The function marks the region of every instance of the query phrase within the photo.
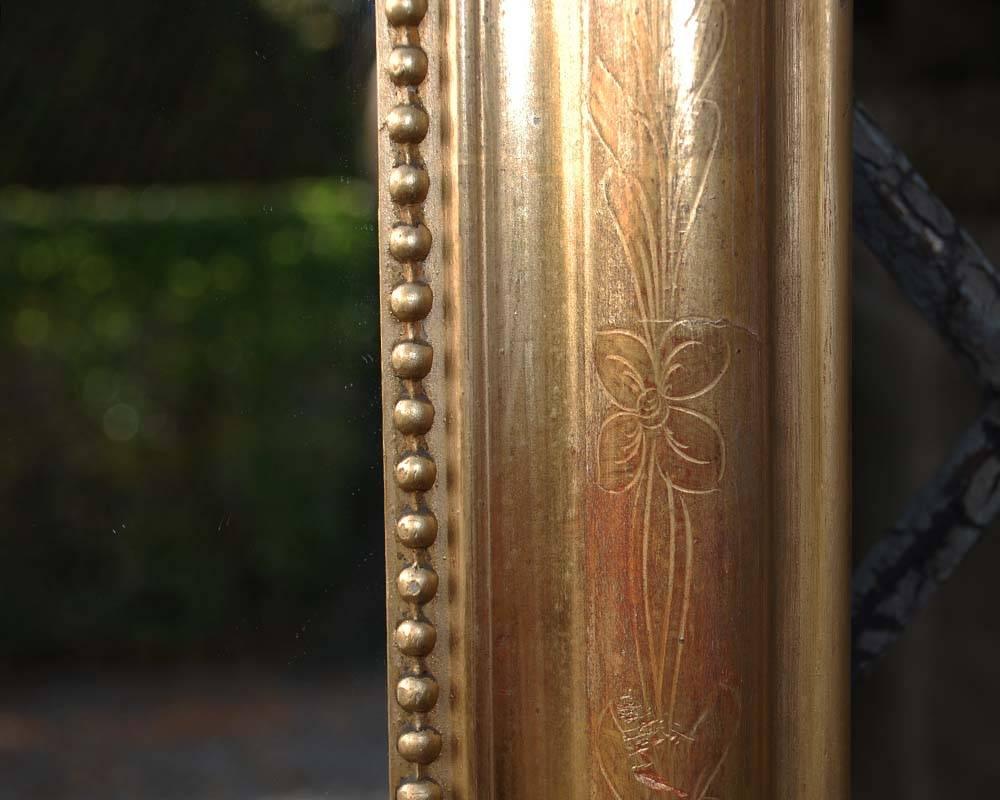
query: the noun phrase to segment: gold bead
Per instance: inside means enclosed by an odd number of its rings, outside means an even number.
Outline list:
[[[397,26],[414,26],[419,24],[427,12],[427,0],[385,0],[385,12],[390,24]]]
[[[431,369],[433,358],[433,348],[426,343],[405,341],[397,344],[391,354],[391,364],[396,375],[401,378],[415,380],[419,380],[425,377]]]
[[[397,740],[397,750],[403,758],[410,762],[425,765],[432,763],[441,752],[442,742],[440,734],[432,728],[426,728],[421,730],[413,730],[402,733]]]
[[[418,144],[426,137],[429,126],[429,118],[425,110],[415,106],[406,104],[399,104],[389,111],[386,118],[386,124],[390,137],[395,143]]]
[[[392,82],[399,86],[417,86],[425,79],[428,69],[428,59],[426,53],[419,47],[408,45],[400,45],[393,48],[387,60],[387,71]]]
[[[436,629],[429,623],[424,621],[404,619],[397,627],[394,633],[395,644],[404,655],[415,657],[423,657],[429,655],[433,650],[436,643]]]
[[[394,167],[390,170],[388,178],[388,185],[391,198],[396,204],[405,205],[423,202],[428,194],[430,183],[428,174],[425,169],[409,164],[402,164]]]
[[[389,250],[393,257],[400,261],[417,261],[425,259],[430,251],[432,243],[432,237],[428,228],[422,223],[412,225],[401,223],[392,227],[389,234]]]
[[[415,713],[425,713],[431,711],[437,703],[439,691],[437,682],[431,676],[406,676],[399,680],[396,689],[396,696],[399,706],[407,711]]]
[[[404,322],[412,322],[421,320],[427,317],[431,310],[433,302],[433,293],[430,287],[426,283],[416,282],[407,282],[394,287],[390,297],[390,307],[395,317]]]
[[[438,576],[434,570],[426,567],[416,566],[411,566],[401,570],[397,578],[397,589],[400,596],[403,600],[423,605],[433,599],[438,589]]]
[[[405,783],[399,786],[396,793],[396,800],[442,800],[443,796],[440,786],[436,782],[425,779],[412,782]]]
[[[398,487],[406,492],[426,492],[432,488],[436,479],[436,464],[429,456],[410,454],[400,459],[397,463],[395,469],[395,476]]]
[[[438,528],[438,522],[433,513],[429,511],[424,511],[407,513],[398,520],[396,527],[397,536],[402,544],[411,548],[425,548],[431,546],[437,538]]]
[[[396,430],[405,435],[419,436],[426,434],[431,429],[434,419],[434,407],[428,400],[420,398],[403,398],[396,402],[393,413],[393,420]]]

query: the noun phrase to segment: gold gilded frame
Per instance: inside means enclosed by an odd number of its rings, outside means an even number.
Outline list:
[[[396,800],[712,798],[843,798],[847,797],[848,648],[848,275],[850,131],[849,2],[826,0],[378,0],[380,207],[391,791]]]

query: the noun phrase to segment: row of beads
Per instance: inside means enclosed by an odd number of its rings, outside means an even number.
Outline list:
[[[434,350],[422,337],[422,324],[432,309],[433,291],[422,279],[422,262],[431,252],[432,234],[420,219],[420,206],[428,195],[430,179],[415,149],[428,133],[429,121],[426,111],[419,106],[415,91],[428,74],[428,55],[414,42],[415,30],[427,12],[427,0],[385,0],[385,14],[398,39],[386,60],[386,70],[392,83],[406,91],[405,100],[390,110],[385,121],[389,136],[400,154],[388,177],[388,191],[401,216],[388,233],[389,254],[403,267],[403,280],[390,294],[390,309],[403,326],[403,335],[391,352],[391,367],[401,382],[402,393],[393,410],[393,424],[397,432],[409,440],[393,472],[398,488],[411,495],[411,502],[397,521],[396,531],[399,542],[413,552],[413,562],[400,571],[397,580],[398,597],[410,607],[412,613],[397,624],[393,639],[400,652],[413,661],[396,683],[396,701],[413,719],[397,738],[397,751],[414,766],[414,773],[397,788],[396,800],[442,800],[441,786],[423,774],[422,768],[436,761],[442,749],[441,735],[422,718],[436,707],[440,687],[427,670],[425,659],[433,651],[438,636],[434,626],[422,615],[422,607],[436,596],[439,581],[427,551],[437,538],[438,520],[423,501],[423,495],[434,487],[438,471],[423,439],[434,423],[434,407],[424,393],[421,382],[431,370]]]

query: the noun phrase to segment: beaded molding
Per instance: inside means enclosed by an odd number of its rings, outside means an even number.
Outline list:
[[[393,146],[393,164],[388,176],[388,190],[397,215],[388,232],[388,251],[399,266],[401,280],[390,294],[390,311],[401,324],[400,337],[390,354],[391,367],[400,384],[391,420],[401,444],[394,470],[395,483],[407,496],[396,522],[396,537],[411,554],[410,563],[399,572],[395,587],[407,610],[394,629],[393,640],[403,657],[395,692],[397,704],[411,716],[397,737],[396,749],[412,769],[396,790],[396,800],[442,800],[442,787],[427,774],[428,767],[438,759],[442,749],[442,736],[426,719],[438,702],[439,688],[426,662],[437,641],[437,629],[423,614],[423,606],[436,596],[439,580],[432,564],[430,549],[437,537],[439,523],[424,496],[436,483],[437,469],[425,439],[434,422],[435,410],[421,383],[433,366],[433,349],[426,340],[423,322],[432,310],[433,291],[424,278],[424,261],[431,251],[432,237],[423,219],[423,206],[431,183],[419,149],[428,132],[429,119],[417,93],[428,72],[428,55],[419,45],[418,29],[427,12],[427,0],[385,0],[384,9],[393,46],[385,62],[385,72],[398,92],[398,102],[386,115],[385,126]]]

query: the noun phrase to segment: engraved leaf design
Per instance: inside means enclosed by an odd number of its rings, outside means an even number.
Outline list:
[[[621,766],[629,764],[631,755],[625,743],[624,733],[614,716],[612,704],[608,703],[602,711],[597,726],[597,736],[595,745],[598,767],[614,800],[622,800],[633,796],[635,784],[630,770]]]
[[[694,112],[674,124],[672,152],[674,156],[672,182],[670,189],[670,230],[676,251],[675,258],[679,266],[685,259],[689,234],[693,226],[707,182],[708,175],[718,144],[721,126],[719,110],[714,100],[700,99],[695,101]],[[675,281],[678,270],[674,268]]]
[[[657,67],[665,55],[662,51],[661,44],[660,25],[663,20],[663,12],[654,11],[650,0],[637,0],[634,9],[630,9],[631,34],[629,45],[637,83],[638,105],[649,108],[656,99],[658,92],[656,85],[658,75]]]
[[[598,333],[595,346],[598,378],[614,403],[622,410],[634,412],[637,408],[640,395],[647,389],[655,385],[653,365],[647,345],[641,338],[628,331],[611,330]]]
[[[600,139],[618,162],[623,158],[620,127],[628,118],[625,95],[619,82],[607,67],[603,60],[598,59],[591,72],[589,108],[592,121]]]
[[[728,369],[731,358],[731,349],[726,336],[727,329],[723,324],[708,320],[694,319],[684,319],[671,324],[663,333],[658,344],[656,362],[660,369],[657,379],[667,399],[673,403],[692,401],[707,394],[716,386]]]
[[[642,466],[645,460],[647,444],[642,425],[637,415],[628,411],[610,415],[602,424],[598,439],[598,483],[605,490],[614,493],[624,492],[634,485],[642,471]]]
[[[655,214],[654,201],[639,179],[616,168],[611,168],[604,181],[605,199],[615,221],[615,228],[630,266],[635,283],[640,313],[644,319],[657,318],[660,313],[658,301],[659,287],[662,276],[658,268],[657,247],[655,236]]]
[[[604,708],[598,720],[596,750],[598,767],[614,800],[635,797],[636,782],[646,788],[652,795],[680,800],[706,800],[737,734],[741,710],[738,692],[726,682],[718,685],[698,718],[689,727],[679,726],[669,734],[653,738],[635,736],[635,727],[618,718],[611,703]],[[637,737],[643,739],[641,753],[634,750]],[[628,769],[621,769],[622,764],[629,765]]]
[[[689,228],[701,197],[705,179],[717,145],[720,125],[720,112],[715,102],[704,98],[704,89],[717,67],[725,41],[726,31],[726,10],[724,5],[716,0],[700,0],[683,22],[682,40],[691,44],[690,61],[685,64],[685,79],[672,80],[670,75],[661,75],[662,83],[675,86],[676,97],[673,112],[669,117],[671,151],[681,165],[673,190],[674,208],[681,212],[676,219],[682,228],[673,230],[673,234],[683,234]],[[663,59],[661,70],[672,69],[672,59]],[[680,200],[689,198],[689,209],[682,209]]]
[[[688,772],[691,789],[690,795],[693,800],[704,800],[720,770],[737,733],[741,711],[738,691],[728,684],[723,682],[718,688],[705,710],[690,728],[688,734],[693,741],[685,742],[688,751],[683,760]]]
[[[706,493],[716,490],[725,470],[725,452],[724,439],[716,423],[706,415],[682,406],[671,406],[666,428],[666,435],[657,437],[655,443],[655,455],[657,467],[662,478],[679,491],[687,493]]]
[[[690,88],[693,96],[700,96],[704,88],[712,76],[720,58],[725,42],[727,27],[726,6],[718,0],[698,0],[690,12],[683,21],[680,38],[692,44],[689,65],[691,75]]]

